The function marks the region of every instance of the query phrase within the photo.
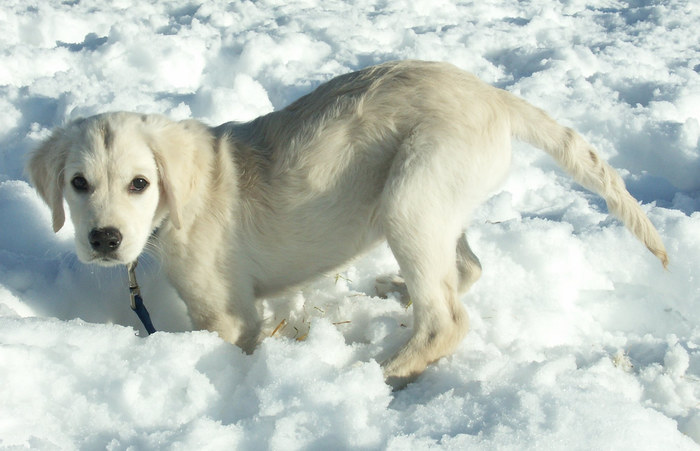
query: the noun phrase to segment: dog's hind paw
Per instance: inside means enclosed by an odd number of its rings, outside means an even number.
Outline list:
[[[410,304],[410,300],[407,288],[404,280],[399,274],[388,274],[376,278],[375,285],[376,295],[382,298],[387,298],[390,293],[398,293],[400,302],[407,305]]]

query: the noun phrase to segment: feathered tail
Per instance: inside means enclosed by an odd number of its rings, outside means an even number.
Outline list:
[[[637,201],[627,190],[622,179],[616,171],[596,153],[594,149],[575,131],[559,124],[541,110],[531,105],[525,101],[502,90],[504,102],[508,105],[511,118],[511,127],[513,136],[545,151],[555,159],[578,183],[601,196],[606,201],[609,211],[621,220],[625,225],[661,262],[666,269],[669,261],[659,233],[642,210]]]

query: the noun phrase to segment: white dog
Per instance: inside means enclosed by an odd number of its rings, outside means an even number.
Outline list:
[[[247,123],[226,123],[213,129],[193,120],[174,122],[160,116],[129,113],[110,113],[77,120],[56,131],[31,157],[27,170],[40,195],[52,209],[55,232],[64,224],[63,197],[67,201],[75,228],[77,253],[82,261],[104,265],[129,264],[139,256],[154,231],[160,241],[169,278],[185,302],[196,327],[212,330],[251,353],[260,339],[261,325],[255,299],[270,296],[336,268],[385,238],[397,260],[414,308],[414,333],[405,346],[383,364],[386,379],[398,386],[419,374],[430,363],[452,352],[468,330],[468,316],[459,298],[480,275],[482,267],[466,241],[464,230],[471,213],[503,179],[509,169],[512,136],[526,141],[550,154],[577,182],[605,198],[609,209],[665,264],[669,261],[658,233],[627,190],[618,174],[575,132],[556,123],[541,110],[450,65],[441,63],[409,61],[388,63],[337,77],[285,108]]]

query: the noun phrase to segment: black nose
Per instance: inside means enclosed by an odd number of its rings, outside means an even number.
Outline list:
[[[120,245],[122,240],[122,236],[118,229],[111,227],[104,228],[100,228],[94,229],[89,233],[88,237],[91,247],[96,251],[105,254],[116,250]]]

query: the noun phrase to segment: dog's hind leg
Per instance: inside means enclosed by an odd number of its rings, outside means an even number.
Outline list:
[[[476,280],[479,266],[478,261],[462,237],[462,222],[469,207],[459,196],[462,187],[453,166],[445,165],[445,155],[439,155],[440,148],[430,153],[414,154],[395,163],[383,194],[382,209],[386,238],[399,266],[410,296],[414,319],[412,335],[404,346],[392,357],[383,363],[384,373],[388,383],[397,388],[409,382],[422,372],[427,365],[453,352],[466,334],[469,324],[468,315],[459,298],[460,289],[468,286]]]
[[[457,252],[456,261],[459,278],[458,287],[457,289],[459,294],[463,294],[467,292],[472,285],[480,278],[482,271],[481,263],[478,258],[473,252],[468,243],[465,234],[461,234],[457,242]]]
[[[400,274],[392,274],[390,273],[377,277],[375,281],[375,289],[377,296],[384,298],[388,298],[391,293],[395,293],[398,294],[401,302],[406,305],[410,304],[410,299],[406,285],[406,284],[403,278]]]
[[[465,234],[461,234],[457,241],[456,254],[456,265],[458,273],[458,278],[457,291],[460,295],[466,293],[473,284],[480,278],[482,272],[482,268],[478,258],[471,249],[467,241]],[[386,298],[392,293],[398,294],[402,303],[410,305],[410,299],[404,278],[399,274],[386,274],[376,278],[375,288],[376,292],[379,297]]]
[[[434,237],[428,240],[425,234],[418,243],[415,239],[407,245],[413,247],[409,250],[403,239],[392,233],[390,244],[402,271],[412,303],[414,320],[412,336],[397,354],[384,363],[384,372],[388,382],[397,388],[410,381],[423,371],[427,365],[453,352],[467,332],[469,323],[467,312],[459,299],[458,288],[460,281],[458,270],[455,264],[455,253],[454,238],[449,240]]]

